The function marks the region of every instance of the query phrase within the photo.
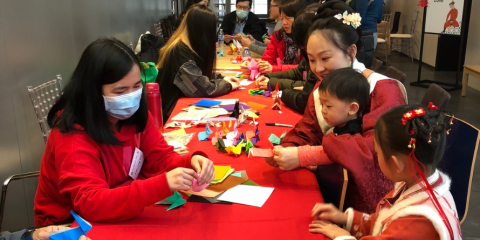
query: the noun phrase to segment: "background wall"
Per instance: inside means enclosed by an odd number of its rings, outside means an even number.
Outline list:
[[[466,52],[465,65],[480,65],[480,24],[478,24],[480,21],[480,15],[478,14],[480,11],[480,1],[473,0],[472,3],[471,16],[470,18],[469,33]],[[469,78],[469,86],[474,88],[480,91],[480,79],[475,78],[471,76]]]
[[[27,85],[35,86],[55,78],[55,74],[62,74],[64,86],[74,69],[83,51],[89,43],[100,37],[115,37],[127,44],[131,42],[136,43],[140,34],[151,29],[152,23],[171,13],[172,9],[170,0],[97,0],[93,1],[53,0],[38,1],[32,0],[16,0],[14,1],[0,1],[0,161],[0,182],[13,174],[39,170],[42,156],[45,147],[38,123],[26,89]],[[22,182],[14,182],[9,188],[5,217],[2,229],[7,230],[21,229],[33,225],[33,200],[37,185],[37,180],[26,180]]]

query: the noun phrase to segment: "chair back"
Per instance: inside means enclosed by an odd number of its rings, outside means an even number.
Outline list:
[[[447,106],[451,98],[451,96],[447,91],[436,84],[432,83],[427,89],[421,102],[421,104],[427,106],[431,102],[435,105],[440,109],[446,109]]]
[[[4,182],[2,189],[0,201],[0,233],[1,231],[3,220],[6,200],[8,187],[10,183],[11,182],[17,180],[38,177],[40,172],[38,171],[34,171],[36,172],[31,172],[20,174],[13,175],[7,178]]]
[[[465,220],[468,211],[470,194],[473,174],[480,138],[479,130],[468,123],[458,118],[454,118],[451,130],[446,140],[446,146],[443,160],[437,165],[438,169],[447,174],[452,179],[450,190],[456,205],[459,220],[461,224]]]
[[[56,79],[47,82],[36,87],[28,86],[27,87],[28,92],[40,126],[43,138],[46,144],[50,130],[50,127],[48,126],[47,119],[48,113],[57,100],[62,94],[62,89],[61,82],[62,78],[61,75],[56,75]]]
[[[392,66],[389,66],[384,74],[386,76],[390,78],[391,78],[395,79],[399,81],[403,84],[406,79],[406,74]]]
[[[334,163],[335,164],[322,165],[318,165],[316,171],[316,175],[317,181],[325,203],[331,203],[337,207],[341,212],[343,209],[348,181],[348,173],[346,169],[344,169],[342,165]]]
[[[389,23],[386,21],[382,21],[382,22],[377,24],[377,32],[378,38],[381,38],[385,40],[389,37],[388,31],[389,27]]]
[[[383,14],[383,18],[382,21],[390,22],[391,16],[390,12],[389,14]]]
[[[400,18],[401,12],[395,12],[393,23],[393,27],[391,31],[391,34],[394,34],[398,32]]]
[[[372,71],[377,72],[383,64],[383,61],[380,60],[376,58],[373,58],[373,60],[371,70],[374,70]]]
[[[414,11],[412,20],[412,24],[410,30],[410,36],[411,34],[413,38],[416,23],[418,18],[419,12],[420,11]]]

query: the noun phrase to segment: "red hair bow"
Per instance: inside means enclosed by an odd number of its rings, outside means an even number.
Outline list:
[[[428,107],[430,110],[434,110],[434,111],[439,109],[437,108],[439,107],[435,106],[431,101],[428,106]]]

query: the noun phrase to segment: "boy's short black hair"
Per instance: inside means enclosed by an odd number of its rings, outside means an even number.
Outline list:
[[[252,1],[254,0],[236,0],[236,6],[239,2],[243,2],[248,1],[249,2],[249,6],[251,9],[252,5]]]
[[[351,68],[342,68],[334,71],[328,74],[322,81],[318,89],[319,92],[327,92],[331,95],[336,97],[340,100],[347,102],[357,102],[359,106],[359,109],[356,116],[362,116],[369,102],[370,86],[367,79],[360,73]]]

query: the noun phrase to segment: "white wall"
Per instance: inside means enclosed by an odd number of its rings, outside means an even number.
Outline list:
[[[472,3],[471,15],[469,25],[469,33],[466,52],[465,65],[480,65],[480,24],[478,24],[480,20],[480,15],[478,14],[480,11],[480,1],[476,0],[473,0]],[[480,91],[480,79],[475,78],[470,76],[469,79],[469,86],[474,88]]]

